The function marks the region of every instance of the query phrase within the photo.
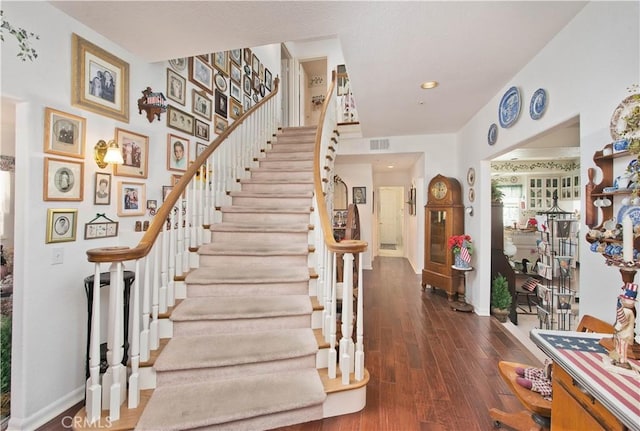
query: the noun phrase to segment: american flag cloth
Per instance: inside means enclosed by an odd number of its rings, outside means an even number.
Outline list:
[[[465,262],[469,263],[471,259],[471,258],[470,254],[467,248],[463,245],[460,250],[460,258]]]
[[[574,371],[588,382],[588,386],[593,389],[592,395],[615,413],[617,417],[631,429],[640,430],[640,372],[640,360],[628,359],[636,371],[615,372],[609,370],[608,357],[608,351],[598,343],[604,335],[569,332],[533,330],[538,331],[536,335],[532,335],[533,341],[538,336],[551,347],[550,355],[554,361],[569,365],[567,371]],[[602,400],[596,395],[602,395]]]

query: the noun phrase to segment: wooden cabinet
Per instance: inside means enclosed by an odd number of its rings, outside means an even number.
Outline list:
[[[425,207],[425,255],[424,268],[422,272],[422,288],[429,286],[446,290],[450,302],[455,300],[460,281],[461,273],[452,269],[453,261],[453,255],[448,246],[448,239],[454,235],[460,235],[464,233],[464,208],[462,201],[461,185],[456,179],[437,175],[429,182],[427,203]]]

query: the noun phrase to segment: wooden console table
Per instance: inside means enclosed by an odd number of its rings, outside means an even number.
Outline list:
[[[640,431],[640,374],[610,372],[604,360],[608,357],[608,353],[599,343],[600,339],[611,336],[606,334],[582,333],[567,331],[559,331],[532,329],[529,336],[537,346],[553,360],[553,391],[551,427],[554,431],[583,429],[587,430],[629,430]],[[640,360],[629,359],[639,370]]]

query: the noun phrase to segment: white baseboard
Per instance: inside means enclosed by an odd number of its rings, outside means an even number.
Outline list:
[[[23,418],[12,416],[9,421],[7,431],[34,430],[45,424],[63,412],[84,399],[85,390],[85,386],[83,385],[54,402],[44,407],[29,417]],[[67,419],[63,418],[67,423],[62,423],[61,426],[68,425],[64,428],[68,428],[72,423],[74,413]]]

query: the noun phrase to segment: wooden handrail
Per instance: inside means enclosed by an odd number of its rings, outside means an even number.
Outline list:
[[[336,72],[332,71],[332,80],[329,86],[327,94],[324,101],[318,122],[319,126],[316,132],[314,155],[314,189],[317,201],[319,216],[325,243],[330,251],[337,253],[358,253],[363,252],[367,249],[368,245],[365,241],[355,240],[344,240],[340,242],[336,242],[333,236],[333,229],[329,219],[328,211],[324,197],[324,192],[322,186],[320,160],[322,133],[322,126],[324,123],[329,103],[334,103],[332,97],[334,93],[336,80]]]
[[[140,259],[148,254],[176,203],[183,193],[189,183],[209,157],[222,143],[229,135],[257,110],[277,94],[279,89],[279,79],[277,76],[274,81],[274,90],[246,112],[213,141],[209,145],[190,165],[179,181],[173,188],[162,205],[161,205],[148,229],[143,236],[137,246],[133,248],[119,246],[90,249],[87,253],[89,262],[122,262],[130,260]]]

